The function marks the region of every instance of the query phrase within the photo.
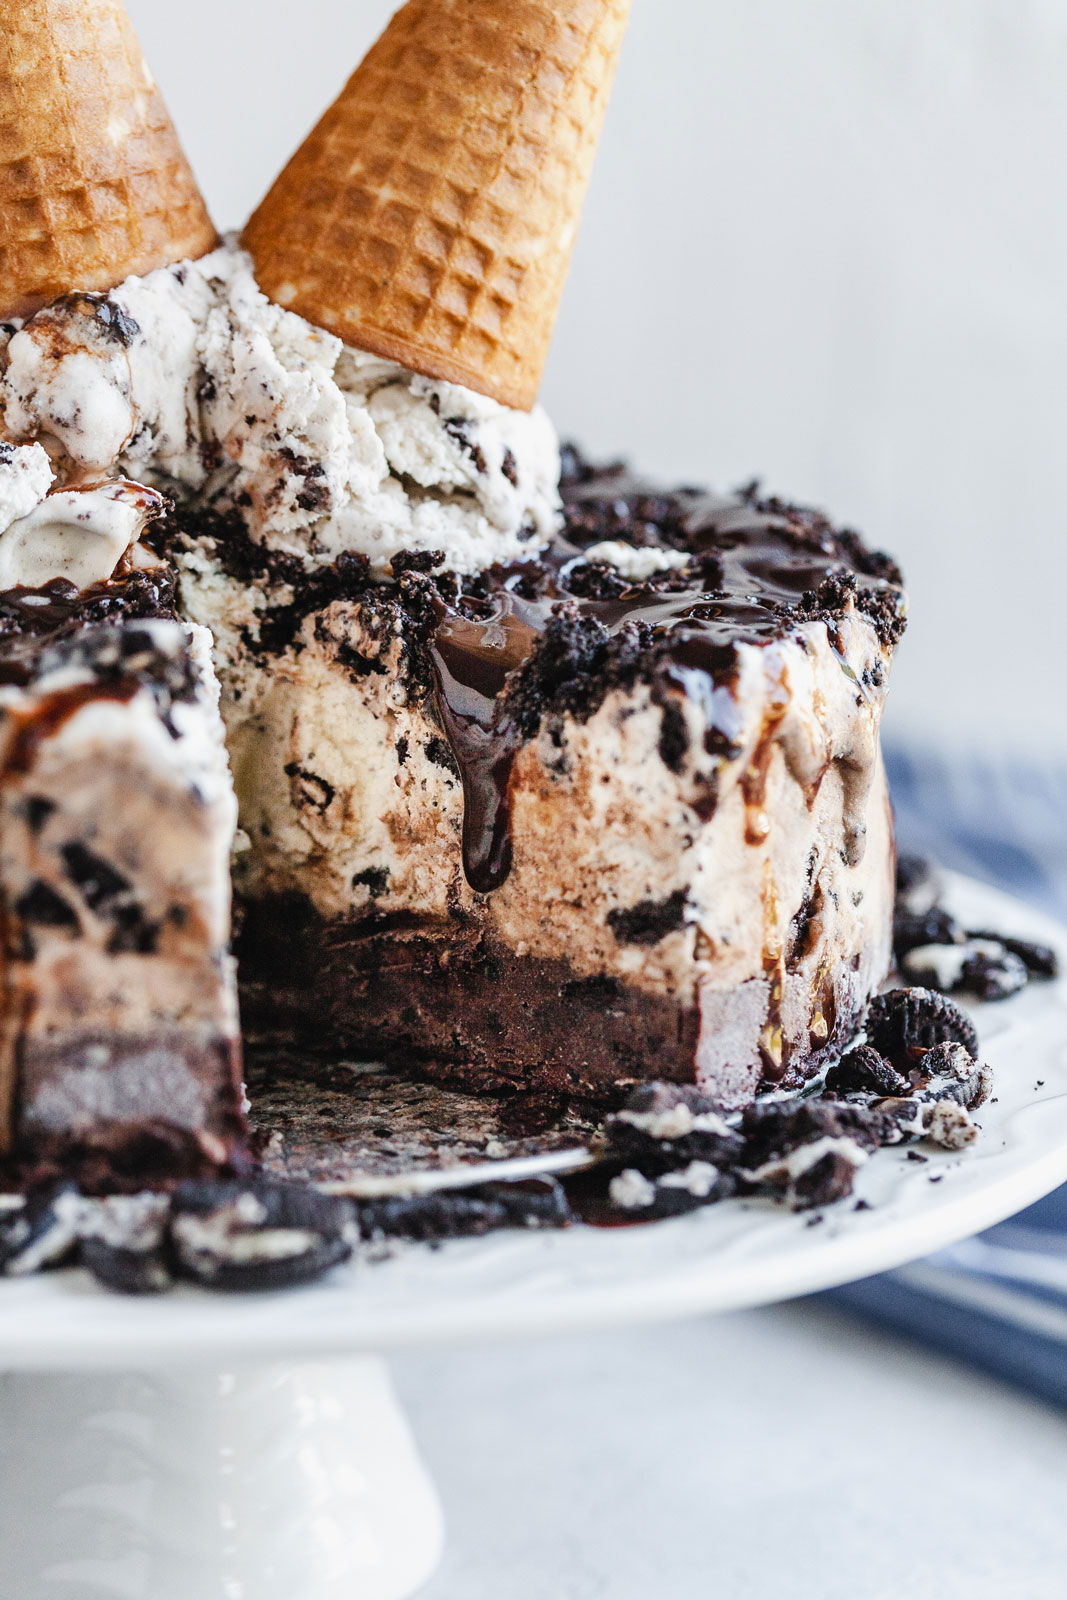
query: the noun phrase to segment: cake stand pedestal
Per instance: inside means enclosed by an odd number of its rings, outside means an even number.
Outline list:
[[[320,1361],[129,1373],[52,1374],[10,1373],[0,1379],[0,1416],[5,1492],[0,1499],[0,1562],[4,1600],[398,1600],[415,1593],[434,1570],[443,1546],[443,1520],[437,1496],[422,1465],[382,1361],[370,1356]]]

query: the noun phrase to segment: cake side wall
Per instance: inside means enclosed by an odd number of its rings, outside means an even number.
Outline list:
[[[801,1071],[837,1038],[833,1017],[819,1038],[820,1008],[853,1020],[885,972],[890,920],[892,850],[876,744],[889,656],[861,615],[807,626],[801,638],[743,650],[736,688],[737,748],[726,761],[704,749],[705,708],[680,693],[676,701],[687,730],[685,755],[668,767],[663,750],[664,710],[647,684],[610,693],[590,719],[549,718],[517,757],[511,780],[513,865],[501,889],[477,896],[464,880],[461,858],[463,791],[430,701],[410,694],[399,644],[367,631],[358,603],[339,603],[304,623],[298,650],[267,662],[222,659],[223,699],[242,820],[253,847],[238,858],[238,884],[268,947],[272,906],[287,922],[299,906],[309,983],[326,994],[331,1028],[369,1048],[414,1050],[429,1058],[479,1058],[506,1076],[556,1060],[552,1007],[560,1018],[558,1077],[568,1042],[576,1077],[602,1084],[614,1076],[719,1077],[735,1099],[749,1098],[759,1077]],[[600,1014],[575,1012],[580,985],[607,979],[655,1018],[646,1037],[628,1008],[617,1038],[587,1052],[575,1029],[612,1033],[611,1004],[601,999]],[[713,1015],[725,1041],[744,1017],[745,1037],[725,1054],[714,1045]],[[479,973],[495,978],[493,1003],[477,998]],[[254,939],[248,938],[250,996],[256,996]],[[539,1016],[540,1046],[526,1021]]]

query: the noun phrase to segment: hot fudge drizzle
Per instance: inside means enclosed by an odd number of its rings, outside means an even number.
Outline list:
[[[851,603],[870,616],[885,643],[895,643],[904,627],[900,572],[886,556],[867,550],[854,534],[837,532],[821,515],[759,498],[750,490],[729,498],[689,489],[663,495],[616,467],[593,471],[568,452],[562,489],[565,515],[562,535],[538,560],[496,567],[460,584],[435,583],[432,601],[435,623],[429,643],[437,709],[461,775],[464,794],[463,860],[466,879],[477,892],[489,893],[506,881],[511,862],[509,785],[515,755],[536,730],[539,712],[561,696],[564,708],[581,715],[584,678],[643,670],[662,690],[678,689],[703,709],[706,751],[725,760],[737,754],[741,720],[735,693],[739,644],[766,645],[795,635],[803,624],[825,619],[835,649],[835,625]],[[585,560],[584,551],[605,538],[623,538],[640,546],[683,551],[692,561],[633,584],[607,564]],[[762,781],[776,723],[768,728],[753,769],[745,778],[750,842],[761,840]],[[778,697],[784,715],[788,690]]]

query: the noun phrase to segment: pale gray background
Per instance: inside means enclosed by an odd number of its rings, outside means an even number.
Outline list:
[[[627,451],[651,471],[728,486],[759,473],[774,490],[822,503],[898,553],[908,573],[914,625],[898,665],[890,725],[927,741],[1064,747],[1067,725],[1061,650],[1067,559],[1063,442],[1067,413],[1067,7],[1062,0],[637,0],[543,394],[560,428],[604,452]],[[392,11],[391,0],[130,0],[130,8],[220,225],[238,225]]]

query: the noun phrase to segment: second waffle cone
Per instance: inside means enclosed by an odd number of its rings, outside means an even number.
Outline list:
[[[356,346],[528,410],[536,399],[631,0],[408,0],[254,213],[245,234],[261,286],[270,297]]]

